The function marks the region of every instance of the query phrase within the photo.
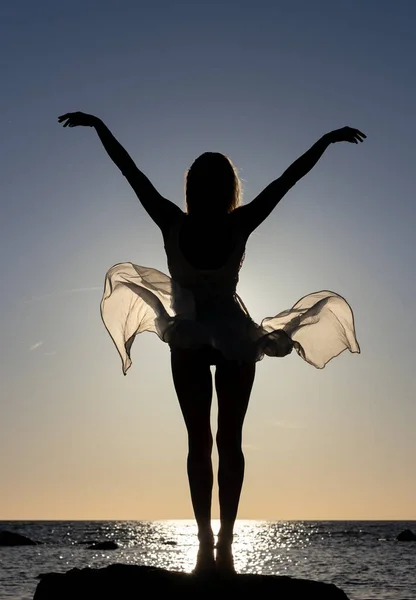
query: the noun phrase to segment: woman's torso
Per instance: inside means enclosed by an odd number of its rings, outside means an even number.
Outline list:
[[[182,214],[173,224],[165,240],[165,247],[169,269],[172,279],[181,286],[192,291],[195,299],[197,313],[204,313],[211,310],[223,310],[234,309],[238,300],[236,294],[239,273],[244,257],[246,241],[237,228],[236,220],[232,218],[232,214],[228,214],[215,219],[198,217]]]

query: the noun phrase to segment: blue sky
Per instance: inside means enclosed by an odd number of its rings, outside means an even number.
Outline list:
[[[416,86],[414,76],[416,6],[411,1],[270,1],[186,2],[161,0],[147,3],[122,1],[28,2],[4,3],[0,9],[0,53],[2,60],[0,171],[1,191],[0,250],[4,263],[0,318],[0,475],[3,490],[0,518],[191,518],[185,470],[186,438],[170,378],[168,349],[154,336],[144,334],[134,344],[132,369],[124,379],[116,352],[100,320],[99,305],[105,271],[116,262],[129,261],[167,271],[161,236],[118,171],[110,162],[92,129],[61,129],[56,116],[79,109],[102,118],[162,193],[183,207],[183,174],[197,155],[209,149],[230,155],[243,179],[245,201],[249,201],[326,131],[349,124],[364,131],[369,138],[358,147],[346,144],[330,147],[313,172],[297,185],[250,239],[238,290],[255,320],[276,314],[307,293],[329,288],[345,296],[353,306],[362,355],[343,355],[320,373],[295,356],[261,361],[245,428],[247,471],[240,516],[251,518],[414,518],[415,484],[410,479],[416,456],[415,438],[414,325],[411,302],[415,296],[414,187]]]

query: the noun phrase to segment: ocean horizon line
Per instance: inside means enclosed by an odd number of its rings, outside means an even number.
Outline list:
[[[194,518],[174,518],[169,518],[0,518],[0,523],[17,523],[22,522],[41,523],[64,522],[76,522],[83,523],[88,522],[92,523],[97,522],[161,522],[194,522]],[[374,518],[370,519],[366,518],[330,518],[326,519],[320,518],[246,518],[236,519],[239,523],[250,522],[276,523],[280,522],[307,523],[319,522],[332,523],[343,522],[366,523],[380,523],[395,522],[399,523],[410,522],[416,522],[416,516],[409,518]],[[219,518],[212,518],[213,523],[220,522]]]

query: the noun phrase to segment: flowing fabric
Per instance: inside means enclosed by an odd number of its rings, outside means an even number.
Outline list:
[[[245,241],[235,232],[235,248],[225,265],[221,269],[209,270],[196,269],[184,258],[179,245],[180,219],[165,244],[171,277],[155,269],[136,265],[128,262],[114,265],[106,274],[104,292],[101,303],[101,313],[103,321],[122,359],[122,366],[124,375],[131,365],[131,348],[136,336],[146,331],[156,333],[160,339],[173,347],[194,348],[209,346],[220,351],[226,360],[259,361],[265,355],[278,357],[287,355],[293,346],[300,357],[320,370],[334,357],[347,349],[357,354],[360,350],[355,334],[353,313],[347,301],[341,296],[331,291],[321,291],[309,294],[301,299],[289,309],[262,320],[260,325],[254,322],[236,292],[239,270],[243,261]]]

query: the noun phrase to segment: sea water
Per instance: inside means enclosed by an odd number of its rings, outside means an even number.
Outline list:
[[[270,522],[266,521],[238,521],[235,528],[234,555],[236,571],[242,573],[285,575],[333,583],[342,589],[351,600],[416,600],[416,542],[398,542],[395,537],[407,527],[416,532],[416,522],[384,521],[311,522],[305,521]],[[32,600],[40,573],[65,572],[74,567],[82,568],[88,566],[100,567],[115,563],[151,565],[173,570],[190,572],[195,565],[197,549],[196,527],[194,521],[106,521],[0,522],[0,530],[14,531],[41,542],[39,546],[0,547],[0,600]],[[89,543],[110,540],[117,542],[119,549],[111,551],[88,550]]]

